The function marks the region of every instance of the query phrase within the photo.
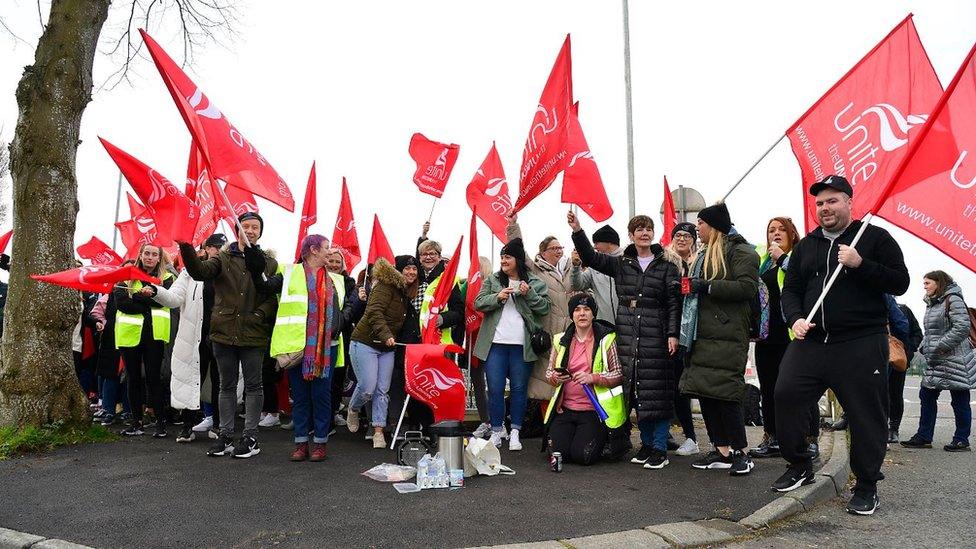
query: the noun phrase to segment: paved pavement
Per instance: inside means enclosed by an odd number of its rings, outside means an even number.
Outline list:
[[[839,499],[807,513],[802,514],[765,533],[759,538],[730,545],[735,548],[789,549],[831,547],[976,547],[976,456],[972,453],[947,453],[940,448],[951,440],[954,427],[948,392],[939,399],[939,411],[934,448],[921,450],[892,445],[885,463],[886,480],[878,486],[882,506],[873,517],[855,517],[846,513],[844,507],[846,502]],[[913,434],[918,424],[918,377],[910,377],[905,390],[906,410],[900,434],[906,439]]]
[[[760,463],[751,476],[733,478],[723,471],[696,471],[689,466],[693,458],[673,456],[670,467],[653,472],[625,462],[585,468],[567,465],[563,474],[551,473],[535,439],[525,441],[525,450],[519,453],[502,452],[503,462],[517,470],[516,476],[468,479],[463,490],[399,494],[390,486],[359,475],[375,464],[394,459],[391,451],[373,450],[360,436],[342,432],[330,442],[330,456],[325,463],[289,463],[290,433],[275,429],[261,434],[262,454],[249,460],[205,457],[206,443],[176,444],[172,437],[163,441],[146,438],[58,450],[50,454],[0,462],[0,526],[99,547],[250,546],[313,546],[380,547],[403,546],[457,547],[559,539],[640,528],[653,524],[718,517],[739,520],[776,497],[767,488],[782,471],[779,463]],[[759,438],[759,429],[751,428],[750,438]]]

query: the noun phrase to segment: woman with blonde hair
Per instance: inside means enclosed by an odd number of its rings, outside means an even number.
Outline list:
[[[691,270],[689,279],[682,289],[685,294],[681,323],[680,345],[687,350],[688,361],[680,381],[681,392],[698,399],[711,441],[715,448],[692,465],[699,469],[730,469],[731,475],[747,475],[755,465],[744,452],[747,446],[742,404],[746,391],[744,375],[748,352],[752,301],[757,295],[759,280],[759,259],[754,249],[733,227],[727,207],[721,203],[699,211],[698,228],[703,247]]]
[[[157,291],[154,286],[136,280],[115,286],[113,293],[117,306],[114,332],[116,345],[121,353],[127,376],[127,390],[133,417],[133,424],[120,433],[125,436],[139,436],[144,434],[143,425],[144,399],[148,389],[149,401],[156,418],[154,438],[165,438],[167,434],[165,427],[166,410],[161,375],[164,347],[170,340],[171,330],[170,309],[153,301]],[[171,262],[167,253],[158,246],[143,243],[139,250],[135,266],[150,276],[161,279],[162,286],[167,289],[173,284],[173,276],[168,269]]]
[[[666,247],[680,258],[679,270],[682,277],[687,277],[698,254],[698,236],[695,224],[688,222],[678,222],[671,231],[671,240]],[[682,394],[676,382],[674,386],[674,400],[675,416],[680,424],[686,440],[679,446],[670,437],[668,441],[669,449],[675,449],[678,455],[686,456],[698,454],[700,450],[695,432],[690,398],[686,395]],[[679,352],[673,360],[675,371],[675,379],[680,379],[684,368],[684,360],[683,353]],[[681,292],[679,287],[675,291]]]

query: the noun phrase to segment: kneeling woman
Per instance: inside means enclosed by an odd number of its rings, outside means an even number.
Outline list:
[[[566,461],[590,466],[601,458],[607,438],[607,428],[621,427],[626,419],[626,409],[621,388],[622,378],[615,342],[616,335],[611,324],[596,319],[597,305],[592,295],[582,293],[571,297],[568,308],[572,322],[564,333],[555,336],[546,376],[549,383],[557,387],[546,412],[545,421],[549,428],[550,452],[560,452]],[[606,415],[602,421],[587,391],[588,385]]]

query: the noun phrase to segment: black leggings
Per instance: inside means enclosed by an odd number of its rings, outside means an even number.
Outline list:
[[[895,430],[899,430],[904,411],[904,400],[903,395],[907,372],[900,372],[889,366],[888,371],[888,401],[889,428]]]
[[[147,391],[149,398],[149,403],[152,407],[158,422],[164,426],[166,417],[165,410],[164,394],[161,378],[161,370],[163,355],[163,342],[146,337],[144,333],[143,339],[138,346],[120,349],[125,366],[127,377],[127,392],[134,421],[142,422]]]
[[[774,394],[780,368],[780,365],[789,343],[758,343],[755,348],[755,360],[761,395],[761,407],[764,431],[771,437],[776,438],[776,410]],[[807,436],[817,436],[819,432],[819,426],[820,412],[818,403],[814,403],[808,411],[809,417]]]
[[[678,382],[673,385],[675,390],[674,397],[674,401],[675,415],[681,426],[685,437],[697,441],[694,428],[693,418],[690,397],[681,393]],[[680,380],[684,367],[684,358],[676,358],[673,362],[675,369],[675,380]]]
[[[702,415],[707,427],[712,444],[717,447],[730,447],[735,450],[741,450],[747,447],[747,441],[744,422],[743,408],[741,402],[727,401],[703,397],[698,397]]]
[[[549,429],[549,435],[552,451],[561,453],[564,460],[581,465],[591,465],[597,462],[602,456],[604,446],[607,440],[607,428],[599,419],[595,411],[575,411],[564,409],[562,413],[556,413]]]

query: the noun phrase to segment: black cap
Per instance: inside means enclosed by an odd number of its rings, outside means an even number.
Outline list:
[[[215,233],[208,237],[204,243],[204,247],[212,247],[221,248],[227,243],[227,239],[225,235],[221,233]]]
[[[620,244],[620,238],[618,233],[609,225],[605,225],[595,231],[592,236],[592,241],[595,243],[607,243],[619,246]]]
[[[571,317],[576,307],[582,305],[590,308],[594,316],[597,314],[598,308],[595,299],[591,294],[585,292],[581,292],[573,295],[568,302],[568,312]]]
[[[844,193],[853,198],[853,190],[847,179],[841,176],[831,175],[813,184],[809,189],[809,194],[815,196],[827,188],[831,188]]]
[[[263,219],[258,213],[254,212],[245,212],[238,217],[238,221],[242,223],[247,220],[255,219],[255,220],[259,221],[261,228],[261,233],[263,236],[263,232],[264,224]]]
[[[715,205],[706,207],[698,213],[698,218],[702,220],[712,227],[724,234],[729,234],[732,228],[732,224],[729,212],[725,203],[719,203]]]
[[[397,270],[402,272],[406,267],[411,266],[418,267],[418,263],[416,258],[411,255],[401,255],[395,257],[395,265]]]
[[[697,226],[689,222],[680,222],[675,225],[671,232],[671,238],[673,239],[678,232],[682,231],[690,234],[693,239],[697,239]]]

